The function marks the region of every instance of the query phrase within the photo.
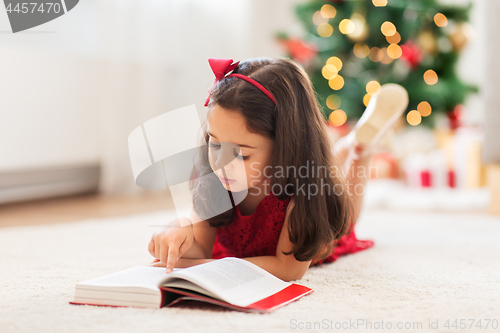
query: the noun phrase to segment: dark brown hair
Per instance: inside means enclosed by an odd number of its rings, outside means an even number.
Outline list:
[[[292,251],[284,254],[288,255],[293,253],[297,260],[304,261],[315,259],[323,259],[329,255],[337,239],[349,232],[350,222],[352,215],[352,205],[344,178],[339,173],[331,172],[332,168],[341,165],[332,152],[332,144],[326,132],[326,123],[317,101],[317,97],[310,80],[302,67],[291,60],[283,58],[256,58],[242,61],[232,73],[239,73],[252,78],[268,89],[276,99],[276,106],[269,98],[253,85],[236,77],[227,77],[217,83],[211,93],[210,107],[215,103],[224,108],[240,113],[245,117],[249,131],[270,138],[275,142],[271,165],[272,175],[270,185],[273,190],[275,185],[293,194],[295,205],[290,214],[288,229],[290,240],[293,245]],[[213,193],[213,187],[218,186],[227,192],[215,175],[202,181],[194,179],[191,184],[194,208],[197,213],[210,210]],[[321,166],[329,171],[319,177],[309,172],[307,177],[301,177],[292,172],[284,177],[276,177],[276,167],[285,170],[290,166],[297,170],[308,162],[317,169]],[[200,152],[200,160],[193,173],[199,175],[209,175],[212,171],[208,158],[208,139],[206,121],[203,126],[204,147]],[[228,225],[234,220],[234,208],[206,220],[212,227],[223,227]],[[330,193],[324,189],[324,194],[311,196],[303,193],[309,184],[315,184],[320,189],[330,187]],[[285,200],[289,196],[281,190],[281,194],[275,194],[279,200]],[[332,191],[340,187],[342,191]]]

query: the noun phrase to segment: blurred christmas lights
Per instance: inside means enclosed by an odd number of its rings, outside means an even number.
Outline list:
[[[438,77],[435,71],[431,69],[430,69],[426,71],[423,76],[425,82],[429,85],[433,85],[437,83],[438,81]]]
[[[341,104],[341,100],[340,97],[334,94],[327,96],[326,102],[327,106],[331,109],[334,110],[339,108]]]
[[[415,126],[416,126],[421,123],[421,115],[417,110],[413,110],[407,113],[407,121],[410,125]]]
[[[321,15],[325,18],[334,18],[336,15],[336,10],[333,6],[329,4],[324,4],[326,5],[323,5],[320,11]]]
[[[351,20],[347,19],[343,19],[339,24],[339,29],[342,34],[349,34],[353,33],[355,29],[355,25]]]
[[[332,125],[337,127],[342,125],[346,122],[347,118],[347,117],[346,113],[342,110],[340,109],[338,109],[334,111],[329,115],[329,121]]]

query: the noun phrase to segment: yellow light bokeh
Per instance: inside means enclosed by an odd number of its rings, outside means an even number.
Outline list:
[[[431,69],[430,69],[426,71],[423,76],[425,82],[429,85],[433,85],[437,83],[438,81],[438,77],[435,71]]]
[[[322,71],[322,75],[323,75],[325,79],[330,80],[336,77],[338,73],[338,71],[336,67],[330,64],[326,64],[328,65],[323,66]]]
[[[390,44],[387,49],[387,53],[390,58],[394,59],[398,59],[402,54],[402,50],[400,46],[396,44]]]
[[[419,103],[417,109],[421,116],[426,117],[430,115],[432,111],[431,105],[426,101],[423,101]]]
[[[397,32],[395,32],[394,35],[390,36],[386,36],[386,39],[389,44],[396,44],[400,42],[401,41],[401,37],[399,33]]]
[[[380,55],[380,49],[378,47],[374,47],[370,49],[369,53],[369,57],[373,62],[377,62],[381,60],[379,57]]]
[[[381,31],[384,35],[385,36],[392,36],[397,32],[396,28],[394,24],[388,21],[385,21],[381,26]]]
[[[369,95],[373,95],[378,93],[380,91],[381,87],[378,81],[373,80],[369,82],[368,82],[366,86],[366,90]]]
[[[317,29],[318,35],[321,37],[328,37],[332,35],[333,31],[333,27],[328,23],[323,23],[319,25]]]
[[[438,13],[434,16],[434,20],[435,24],[439,27],[443,27],[447,26],[448,22],[448,21],[447,17],[443,14],[442,13]]]
[[[420,124],[422,119],[421,115],[417,110],[413,110],[409,112],[408,113],[406,118],[408,123],[413,126],[416,126]]]
[[[366,94],[363,98],[363,102],[365,106],[368,106],[368,104],[371,98],[371,95],[370,94]]]
[[[341,75],[337,75],[336,77],[330,80],[329,81],[329,86],[334,90],[339,90],[343,88],[344,84],[344,79]]]
[[[329,121],[332,125],[337,127],[342,125],[346,122],[347,118],[347,117],[346,113],[342,110],[340,109],[338,109],[329,114]]]
[[[366,44],[362,43],[356,43],[353,48],[353,52],[357,58],[364,58],[369,55],[370,49]]]
[[[323,16],[320,11],[316,11],[313,15],[313,22],[317,25],[319,25],[323,23],[327,23],[328,22],[328,18],[323,17]]]
[[[379,58],[381,63],[386,64],[390,64],[393,60],[394,59],[390,58],[387,52],[388,51],[387,48],[383,47],[385,48],[380,49],[379,54]]]
[[[347,19],[343,19],[339,24],[339,29],[342,34],[349,34],[355,31],[355,25],[351,20]]]
[[[342,69],[343,64],[341,60],[337,57],[333,56],[335,57],[331,57],[327,60],[327,64],[329,64],[334,66],[338,69],[336,70],[339,71]]]
[[[386,0],[372,0],[373,5],[376,7],[382,7],[386,6],[388,1]]]
[[[326,100],[327,107],[333,110],[337,109],[339,108],[341,104],[341,100],[340,97],[334,94],[330,95],[329,95]]]
[[[334,18],[336,15],[336,10],[333,6],[329,4],[324,4],[326,5],[323,5],[320,11],[322,16],[325,18]]]

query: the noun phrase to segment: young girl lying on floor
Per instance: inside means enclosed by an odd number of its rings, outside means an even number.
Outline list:
[[[208,108],[207,121],[203,126],[205,150],[197,169],[198,174],[205,175],[212,173],[220,186],[239,203],[223,213],[211,216],[202,213],[210,204],[212,191],[207,188],[205,182],[195,180],[192,187],[194,207],[189,218],[184,217],[171,222],[179,227],[162,229],[154,233],[148,247],[150,254],[156,258],[151,265],[165,267],[168,274],[175,267],[186,267],[229,256],[239,257],[252,262],[285,281],[300,279],[310,266],[335,261],[339,256],[373,247],[373,241],[357,239],[354,228],[360,213],[364,186],[367,179],[371,153],[384,134],[408,106],[407,90],[396,84],[383,85],[379,94],[372,97],[365,112],[349,135],[332,144],[310,80],[302,67],[290,60],[279,58],[274,59],[258,58],[234,63],[229,59],[209,59],[216,81],[205,104]],[[221,150],[228,147],[232,148],[230,161],[221,157]],[[210,216],[203,220],[200,216]]]

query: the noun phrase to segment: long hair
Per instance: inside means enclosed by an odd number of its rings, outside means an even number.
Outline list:
[[[288,234],[294,249],[283,254],[293,254],[298,261],[307,261],[316,258],[323,259],[327,257],[335,245],[335,241],[350,231],[350,222],[352,215],[352,204],[344,178],[340,173],[332,171],[341,165],[332,152],[332,144],[326,132],[326,124],[317,101],[317,97],[310,80],[303,68],[291,60],[283,58],[255,58],[241,61],[233,73],[239,73],[252,78],[268,89],[276,99],[276,106],[269,98],[253,85],[236,77],[227,77],[217,83],[211,93],[210,107],[215,103],[226,109],[241,113],[246,120],[248,130],[274,140],[274,147],[271,165],[272,175],[270,181],[271,189],[278,188],[287,190],[274,193],[279,200],[285,200],[292,192],[295,205],[289,216]],[[217,184],[226,191],[215,175],[200,181],[195,179],[191,184],[195,211],[210,211],[213,189]],[[200,176],[212,173],[208,156],[207,145],[209,138],[205,121],[203,129],[204,148],[200,150],[199,162],[193,173]],[[227,226],[234,220],[235,207],[221,214],[206,219],[210,225],[217,228]],[[313,170],[323,170],[321,176],[310,171],[304,176],[297,172],[288,172],[277,178],[278,170],[298,170],[302,166],[313,167]],[[313,188],[317,189],[319,194],[313,195],[308,192]]]

